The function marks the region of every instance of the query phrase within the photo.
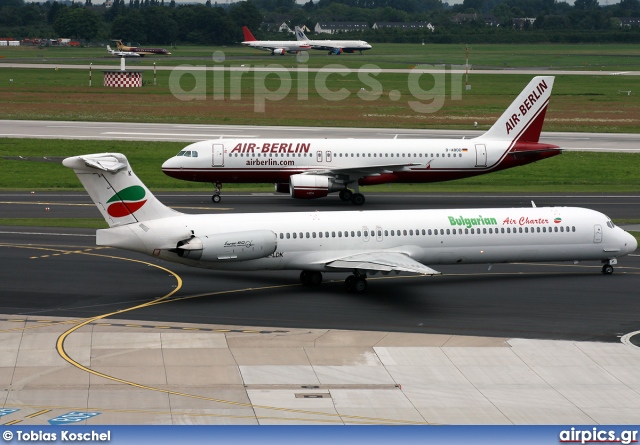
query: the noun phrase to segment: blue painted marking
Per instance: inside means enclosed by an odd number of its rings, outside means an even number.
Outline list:
[[[21,409],[11,409],[4,408],[0,409],[0,417],[5,416],[11,414],[20,410]]]
[[[99,412],[70,412],[49,420],[49,424],[54,425],[62,425],[84,421],[88,419],[96,416],[102,413]]]

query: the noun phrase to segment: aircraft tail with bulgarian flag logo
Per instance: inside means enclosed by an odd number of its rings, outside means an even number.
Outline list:
[[[67,157],[63,162],[64,166],[72,168],[109,225],[113,227],[180,215],[180,213],[167,207],[156,198],[133,172],[127,159],[123,154],[105,153]]]

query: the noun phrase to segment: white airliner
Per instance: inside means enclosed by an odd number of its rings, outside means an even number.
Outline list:
[[[129,51],[116,51],[112,49],[108,44],[106,47],[109,53],[110,54],[117,57],[141,57],[141,55],[137,53]]]
[[[488,208],[478,209],[310,212],[243,214],[183,214],[164,206],[135,175],[123,154],[101,153],[66,158],[62,164],[73,169],[111,228],[97,230],[97,245],[115,247],[139,252],[169,261],[202,268],[243,271],[270,270],[301,270],[300,280],[306,285],[319,285],[323,278],[322,272],[350,273],[344,284],[349,291],[362,292],[367,288],[366,274],[408,272],[435,276],[440,273],[429,266],[452,264],[594,260],[603,262],[603,274],[611,274],[618,258],[636,250],[636,239],[617,226],[604,214],[589,209],[564,207],[530,208]]]
[[[295,29],[297,40],[302,42],[306,42],[310,45],[312,49],[328,51],[329,56],[333,54],[338,55],[342,53],[354,53],[358,50],[362,55],[362,51],[371,49],[373,47],[365,41],[361,40],[309,40],[300,27],[296,26]]]
[[[262,50],[270,51],[272,55],[296,54],[302,51],[308,51],[311,47],[307,42],[295,41],[281,41],[257,40],[246,26],[242,27],[245,41],[240,43],[245,46]]]
[[[372,185],[396,182],[409,183],[437,182],[479,175],[526,164],[561,154],[558,146],[540,143],[539,139],[555,77],[544,76],[533,78],[511,105],[487,132],[474,139],[273,139],[220,139],[197,142],[186,147],[161,166],[165,174],[178,179],[216,184],[216,190],[211,200],[220,202],[220,189],[223,182],[242,183],[275,183],[276,191],[290,194],[293,198],[310,199],[323,197],[332,192],[338,192],[341,199],[361,206],[366,199],[359,191],[359,185]]]

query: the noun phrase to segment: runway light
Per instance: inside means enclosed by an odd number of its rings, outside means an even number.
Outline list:
[[[45,211],[49,212],[48,211],[51,209],[49,207],[45,207]]]

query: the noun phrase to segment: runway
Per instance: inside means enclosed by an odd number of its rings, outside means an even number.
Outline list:
[[[640,284],[640,256],[623,257],[612,276],[601,275],[599,264],[531,264],[455,266],[442,267],[443,277],[370,277],[368,292],[355,295],[344,292],[341,274],[328,274],[320,289],[300,286],[297,272],[224,273],[192,269],[121,250],[95,247],[93,229],[32,228],[0,226],[0,278],[3,290],[0,294],[0,387],[5,388],[0,403],[11,412],[2,419],[5,425],[46,425],[72,413],[89,413],[83,424],[305,424],[638,424],[640,396],[637,390],[638,336],[624,336],[638,330],[636,290]],[[617,219],[637,208],[638,196],[541,195],[537,196],[414,195],[401,199],[380,194],[369,197],[372,207],[459,206],[516,206],[533,197],[538,203],[583,205],[604,210]],[[98,217],[98,212],[83,193],[1,193],[0,217],[19,214],[53,217]],[[292,211],[315,211],[315,206],[303,206],[275,195],[229,195],[218,212],[263,211],[283,207]],[[169,193],[158,196],[165,203],[194,214],[213,208],[205,194]],[[325,199],[321,211],[339,208],[342,203]]]
[[[640,71],[579,70],[575,70],[540,68],[524,68],[510,69],[471,69],[472,74],[505,75],[568,75],[591,76],[640,76]],[[173,66],[162,66],[140,65],[136,64],[134,69],[138,70],[179,71],[212,71],[220,68],[225,71],[239,71],[244,72],[248,71],[263,72],[288,72],[294,69],[281,66],[276,66],[272,64],[266,67],[262,66],[228,66],[218,67],[199,65],[185,64]],[[371,68],[350,68],[331,65],[331,73],[349,73],[356,72],[377,74],[381,72],[398,74],[421,73],[429,73],[438,74],[444,72],[444,65],[440,68],[430,64],[422,68],[419,64],[415,68],[405,69],[382,69],[377,67]],[[18,63],[5,61],[0,63],[0,68],[62,69],[90,70],[90,65],[85,64],[43,63]],[[113,59],[114,63],[106,65],[98,64],[91,64],[91,69],[102,70],[108,70],[120,67],[117,59]],[[461,75],[467,73],[463,67],[456,69],[447,69],[448,73]],[[307,72],[318,72],[327,68],[318,68],[304,67]]]
[[[300,138],[431,138],[471,138],[479,135],[483,132],[471,130],[435,130],[370,128],[308,127],[232,125],[195,125],[171,124],[51,121],[0,120],[0,137],[59,139],[114,140],[172,141],[192,142],[209,139],[226,138],[269,138],[278,139],[295,137]],[[542,132],[541,142],[556,144],[567,150],[636,152],[640,151],[640,135],[636,134],[613,133],[609,134],[592,133]]]

